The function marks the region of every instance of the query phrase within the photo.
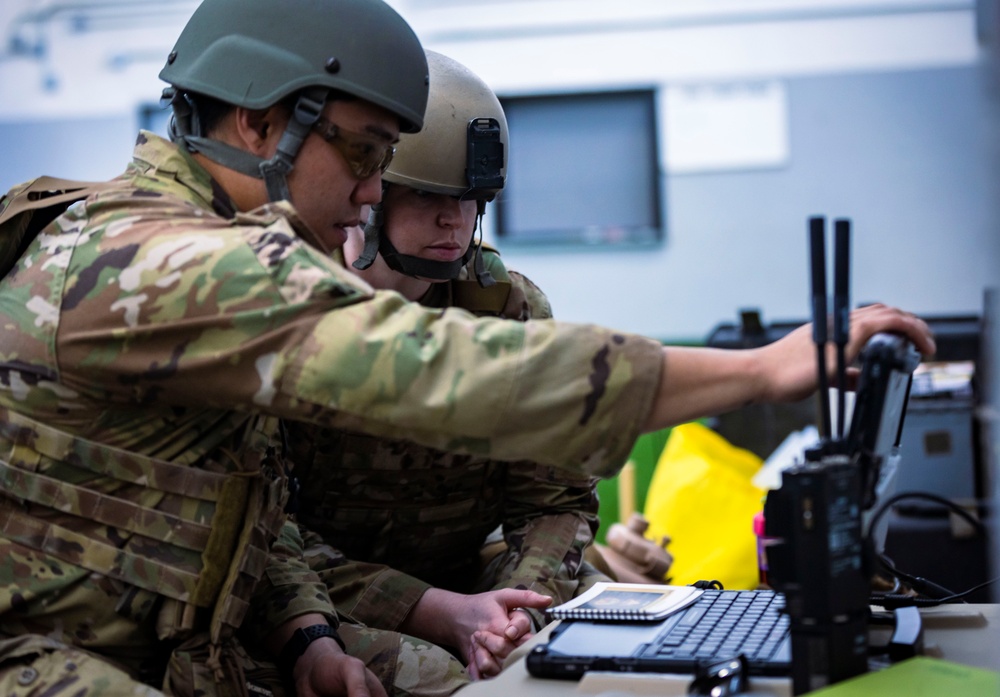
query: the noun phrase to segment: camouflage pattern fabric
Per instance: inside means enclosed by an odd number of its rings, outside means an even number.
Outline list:
[[[434,448],[505,461],[526,457],[588,475],[612,475],[629,451],[650,409],[662,365],[661,345],[648,339],[587,326],[477,318],[459,310],[429,310],[388,292],[376,292],[310,244],[313,237],[288,203],[269,204],[251,212],[238,212],[204,169],[171,143],[143,131],[127,171],[103,191],[73,205],[38,234],[0,284],[0,406],[74,436],[189,467],[226,466],[232,453],[240,452],[256,414],[383,437],[405,438]],[[157,623],[170,612],[163,599],[0,537],[0,634],[43,634],[108,656],[123,655],[134,678],[145,660],[163,649]],[[301,539],[286,525],[252,601],[244,629],[255,641],[292,617],[318,611],[337,621],[324,585],[301,559]],[[145,489],[94,475],[68,463],[39,462],[40,474],[131,500]],[[113,544],[128,544],[101,526],[76,515],[77,532]],[[74,515],[71,503],[67,509],[32,510],[38,517]]]
[[[25,697],[41,695],[48,697],[162,697],[163,693],[131,678],[129,674],[98,656],[43,636],[25,635],[16,638],[0,639],[0,693],[8,697]]]
[[[461,661],[444,649],[431,643],[403,634],[371,628],[344,622],[338,630],[347,648],[348,653],[363,660],[381,682],[390,696],[405,697],[446,697],[469,683],[470,679]]]
[[[337,605],[341,623],[338,630],[350,654],[361,658],[380,680],[389,694],[435,697],[448,695],[472,681],[462,662],[446,648],[390,629],[399,625],[428,586],[425,582],[379,565],[350,561],[338,550],[328,545],[314,532],[304,531],[303,538],[309,563],[330,589],[332,598],[345,601]],[[381,628],[369,626],[358,618],[377,617],[383,622]],[[399,584],[392,579],[403,579]]]
[[[4,695],[31,697],[43,695],[54,697],[166,697],[219,695],[223,697],[288,697],[291,692],[274,664],[251,655],[236,643],[228,644],[214,662],[210,656],[208,635],[197,636],[179,646],[171,656],[170,676],[161,692],[133,678],[128,673],[104,657],[44,636],[27,634],[8,639],[0,638],[0,689]],[[238,683],[221,689],[211,666],[225,664],[228,671],[237,676]]]
[[[284,465],[268,453],[267,442],[271,437],[267,419],[256,419],[251,438],[223,467],[211,462],[197,469],[118,449],[64,433],[0,406],[0,487],[7,496],[0,499],[0,532],[10,542],[192,607],[180,611],[180,617],[193,616],[197,608],[213,611],[212,637],[217,643],[241,624],[248,600],[262,574],[270,545],[285,522],[284,507],[287,494]],[[99,489],[52,473],[75,471],[87,480],[103,482]],[[179,633],[194,628],[182,620],[171,628]],[[43,518],[38,511],[51,511]]]
[[[396,629],[428,585],[467,594],[508,587],[527,588],[554,598],[554,605],[568,600],[605,577],[582,559],[598,526],[595,480],[529,461],[502,462],[474,456],[453,454],[410,443],[292,423],[288,429],[295,472],[303,490],[297,520],[315,535],[305,534],[310,564],[325,581],[340,612],[373,628]],[[454,282],[433,284],[420,303],[435,307],[449,307],[463,302],[475,306],[480,312],[522,321],[553,317],[547,297],[525,276],[507,270],[495,250],[483,250],[483,261],[495,280],[507,287],[503,298],[484,292],[478,298],[469,263]],[[484,569],[480,553],[488,538],[500,526],[503,532],[502,554],[496,555]],[[538,627],[544,624],[543,613],[530,611]]]
[[[0,350],[0,399],[5,405],[61,429],[120,447],[159,452],[172,460],[188,450],[206,451],[234,430],[234,412],[259,411],[276,416],[385,437],[405,438],[435,448],[512,461],[528,456],[539,462],[598,477],[615,474],[637,437],[658,385],[663,353],[659,342],[593,326],[541,322],[519,323],[422,308],[391,292],[376,292],[307,242],[313,237],[287,203],[268,204],[253,212],[237,213],[201,167],[167,141],[143,133],[132,165],[116,187],[74,205],[38,236],[0,287],[0,315],[7,329]]]

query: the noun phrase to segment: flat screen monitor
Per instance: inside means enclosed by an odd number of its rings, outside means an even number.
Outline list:
[[[664,235],[664,185],[660,164],[655,94],[653,89],[502,98],[510,133],[506,186],[497,200],[497,237],[503,245],[519,244],[629,245],[659,243]]]

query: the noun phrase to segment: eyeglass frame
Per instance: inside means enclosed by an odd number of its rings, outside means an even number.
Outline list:
[[[390,165],[397,148],[391,143],[380,143],[376,138],[346,130],[320,115],[312,125],[312,130],[335,149],[344,159],[357,179],[362,180],[369,178],[377,171],[384,173]],[[370,155],[364,162],[351,157],[350,148],[358,145],[367,145],[373,147],[372,153],[382,152],[376,158]]]

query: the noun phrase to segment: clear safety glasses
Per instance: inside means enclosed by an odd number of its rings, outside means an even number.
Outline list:
[[[364,135],[346,131],[323,117],[319,117],[313,126],[313,130],[344,157],[357,179],[366,179],[378,171],[384,172],[391,162],[395,152],[394,146]]]

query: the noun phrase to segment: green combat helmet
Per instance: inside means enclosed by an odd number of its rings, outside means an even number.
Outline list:
[[[434,193],[475,200],[479,203],[476,228],[480,228],[486,202],[493,200],[505,184],[508,129],[503,110],[495,94],[481,78],[458,62],[434,51],[427,51],[430,85],[424,128],[417,134],[401,136],[393,159],[383,176],[383,181]],[[455,279],[472,256],[476,255],[476,276],[482,286],[490,286],[494,281],[483,266],[475,236],[463,258],[450,262],[433,261],[399,253],[382,231],[384,210],[383,204],[375,204],[365,229],[365,247],[353,266],[362,270],[370,267],[379,252],[390,268],[404,274],[442,280]]]
[[[425,54],[415,34],[402,17],[381,0],[203,0],[189,20],[158,76],[172,86],[163,92],[174,108],[170,138],[222,165],[248,175],[265,180],[270,200],[289,199],[286,177],[304,139],[319,116],[332,90],[367,100],[399,116],[403,133],[414,133],[422,127],[428,87],[428,73]],[[266,160],[204,136],[188,93],[208,96],[231,105],[264,110],[297,93],[293,115],[272,159]]]

